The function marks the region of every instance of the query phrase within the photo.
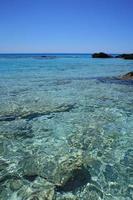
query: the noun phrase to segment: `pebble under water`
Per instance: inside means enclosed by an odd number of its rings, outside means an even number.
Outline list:
[[[59,54],[52,57],[47,56],[42,57],[34,54],[35,55],[0,55],[0,200],[133,200],[133,82],[118,80],[115,77],[133,70],[133,61],[118,59],[94,59],[87,55],[65,55]]]

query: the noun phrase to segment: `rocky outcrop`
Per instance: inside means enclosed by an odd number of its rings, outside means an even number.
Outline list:
[[[50,116],[48,117],[53,118],[49,115],[62,112],[68,112],[75,108],[76,104],[75,103],[73,104],[61,104],[61,105],[54,108],[50,110],[40,111],[32,112],[32,111],[24,113],[19,113],[21,114],[16,113],[16,114],[14,113],[6,115],[2,116],[4,115],[0,115],[0,121],[6,121],[4,122],[8,121],[6,122],[13,121],[19,119],[24,119],[29,121],[42,116]]]
[[[124,80],[133,80],[133,71],[130,72],[124,75],[119,77],[119,79]]]
[[[107,54],[102,52],[98,53],[96,53],[92,54],[92,58],[112,58],[112,55]]]
[[[116,58],[120,58],[132,60],[133,58],[133,54],[119,54],[121,55],[117,55]]]

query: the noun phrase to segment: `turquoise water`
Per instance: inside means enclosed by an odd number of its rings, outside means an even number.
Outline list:
[[[133,81],[120,81],[114,78],[133,70],[133,61],[118,59],[94,59],[89,55],[84,55],[80,54],[76,55],[59,54],[52,58],[42,58],[38,54],[22,55],[0,55],[0,200],[101,200],[133,200],[133,88]]]

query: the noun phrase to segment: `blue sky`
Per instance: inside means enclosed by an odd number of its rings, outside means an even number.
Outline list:
[[[85,53],[100,51],[111,52],[109,53],[133,52],[133,0],[0,0],[0,53],[37,52],[87,52]]]

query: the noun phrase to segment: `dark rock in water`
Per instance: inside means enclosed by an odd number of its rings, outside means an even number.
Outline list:
[[[56,56],[51,56],[53,55],[47,56],[48,55],[45,55],[41,56],[34,56],[35,59],[56,59],[58,57]]]
[[[0,116],[0,121],[12,121],[16,119],[18,117],[14,115],[7,115],[5,116]]]
[[[132,60],[133,58],[133,54],[119,54],[121,55],[117,55],[116,58],[120,58]]]
[[[54,56],[41,56],[42,59],[56,59],[58,57]]]
[[[60,186],[56,186],[56,190],[59,192],[66,192],[75,191],[76,189],[85,185],[89,182],[90,182],[91,178],[91,176],[87,169],[83,168],[79,168],[81,169],[75,169],[72,171],[72,175],[71,176],[67,181],[67,182]]]
[[[108,54],[101,52],[100,53],[96,53],[92,54],[92,58],[112,58],[112,56]]]
[[[120,77],[119,78],[119,79],[124,80],[133,80],[133,71],[131,72],[130,72]]]
[[[35,175],[26,175],[22,176],[25,178],[23,179],[26,179],[31,182],[35,180],[38,176],[38,175],[33,174]]]
[[[125,58],[123,57],[127,54],[120,54],[116,56],[114,57],[116,58]]]

